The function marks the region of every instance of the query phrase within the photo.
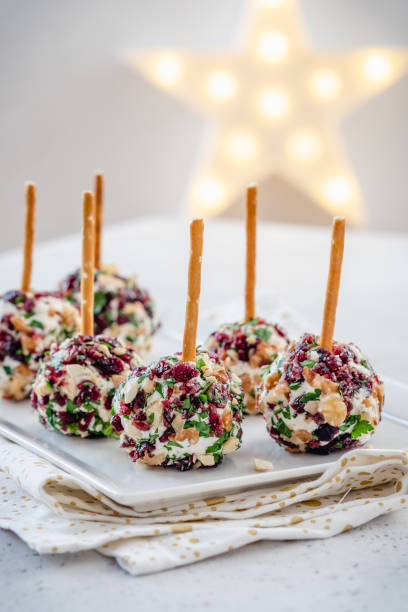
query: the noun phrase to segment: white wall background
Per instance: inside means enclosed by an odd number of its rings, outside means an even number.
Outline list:
[[[246,0],[0,0],[0,209],[2,224],[0,251],[21,243],[23,204],[23,182],[30,179],[37,181],[39,197],[37,236],[41,239],[78,231],[80,219],[80,191],[92,187],[92,174],[95,169],[103,169],[107,177],[107,199],[106,222],[113,222],[141,215],[181,210],[183,195],[194,165],[194,156],[203,132],[203,121],[180,104],[165,96],[124,65],[121,56],[122,49],[172,46],[201,50],[230,49]],[[342,130],[345,145],[363,192],[371,227],[408,231],[407,192],[408,124],[406,117],[408,98],[408,76],[344,120]],[[303,0],[301,4],[312,41],[319,48],[344,49],[368,45],[408,45],[408,0]]]

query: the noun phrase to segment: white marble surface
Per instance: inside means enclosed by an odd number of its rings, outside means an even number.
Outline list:
[[[127,609],[136,606],[154,612],[161,610],[246,610],[252,605],[261,610],[314,610],[319,607],[354,612],[361,610],[400,612],[407,610],[408,530],[407,512],[400,512],[379,519],[361,528],[327,541],[260,543],[218,558],[157,575],[135,578],[128,576],[112,561],[94,553],[40,557],[28,549],[12,533],[0,532],[0,608],[7,611],[40,610],[79,611],[97,608],[101,612],[118,605]],[[408,236],[354,231],[348,234],[336,337],[343,339],[352,339],[364,349],[380,372],[408,382],[406,363],[408,340],[406,317],[408,310],[408,286],[405,269],[408,258]],[[174,327],[181,327],[186,278],[187,236],[185,225],[176,220],[146,219],[105,231],[105,261],[116,261],[125,273],[137,269],[142,283],[148,285],[161,307],[163,318]],[[329,230],[266,225],[260,226],[258,279],[259,287],[271,287],[310,321],[313,331],[319,331],[329,246]],[[215,300],[221,302],[243,291],[243,224],[227,221],[212,221],[206,228],[203,278],[202,307],[208,309]],[[37,246],[34,282],[35,288],[51,288],[59,277],[79,262],[79,237],[74,237]],[[20,274],[20,253],[11,252],[0,256],[0,291],[17,285]]]

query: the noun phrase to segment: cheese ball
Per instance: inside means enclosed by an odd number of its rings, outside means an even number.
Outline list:
[[[40,359],[53,342],[60,342],[71,336],[79,330],[80,319],[77,308],[65,301],[60,293],[31,293],[15,290],[6,293],[0,297],[0,393],[3,398],[21,400],[29,396],[32,384],[37,371]]]
[[[114,435],[110,423],[112,401],[116,388],[127,376],[132,369],[140,364],[140,360],[133,350],[126,347],[115,338],[100,336],[95,337],[79,335],[65,341],[59,346],[53,346],[43,360],[34,383],[31,397],[33,408],[37,411],[40,422],[47,428],[66,435],[85,437],[110,436]]]
[[[271,363],[277,354],[286,348],[289,342],[285,333],[278,325],[269,323],[262,319],[256,318],[243,323],[224,324],[216,331],[211,334],[207,342],[207,348],[217,354],[223,362],[226,368],[238,376],[241,380],[244,393],[244,411],[248,413],[258,413],[255,396],[256,389],[260,382],[261,367]]]
[[[242,395],[240,380],[224,368],[218,357],[200,349],[195,362],[181,362],[181,355],[166,356],[146,367],[140,367],[133,371],[125,383],[121,385],[114,396],[111,422],[114,429],[121,437],[121,446],[126,449],[132,461],[153,466],[174,466],[182,471],[203,466],[211,467],[220,464],[225,454],[237,450],[241,445]]]
[[[262,382],[257,395],[259,409],[263,412],[268,432],[275,441],[291,452],[309,452],[319,454],[327,454],[338,449],[348,449],[363,445],[368,441],[381,419],[381,411],[384,400],[384,386],[365,357],[355,345],[333,342],[332,352],[319,347],[316,336],[305,334],[297,344],[294,343],[269,366],[264,369],[262,376]]]
[[[151,347],[152,336],[159,326],[154,313],[154,304],[148,292],[137,285],[134,278],[127,278],[120,276],[114,266],[105,266],[104,268],[95,270],[94,283],[94,327],[96,336],[102,334],[118,338],[121,342],[140,352],[146,351]],[[80,271],[78,270],[62,281],[61,288],[66,294],[67,299],[76,303],[80,303]]]

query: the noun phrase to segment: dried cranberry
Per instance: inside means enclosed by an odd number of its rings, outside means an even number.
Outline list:
[[[328,367],[331,370],[335,372],[339,370],[342,365],[342,361],[341,359],[338,355],[330,354],[325,358],[325,363]]]
[[[66,403],[67,398],[58,391],[57,390],[54,394],[54,398],[56,402],[59,406],[64,406]]]
[[[284,331],[278,324],[274,324],[275,329],[279,336],[284,337],[286,337],[286,333]]]
[[[320,425],[314,433],[319,439],[320,440],[324,441],[328,441],[332,439],[337,433],[339,431],[337,427],[334,427],[326,423],[321,425]]]
[[[174,376],[177,382],[184,382],[189,380],[194,377],[195,377],[199,374],[198,370],[189,364],[183,362],[179,362],[174,366],[173,370]]]
[[[159,438],[159,441],[163,443],[167,442],[170,436],[171,435],[175,433],[174,429],[172,427],[168,427],[164,432]]]
[[[173,368],[174,367],[165,360],[163,359],[158,362],[158,363],[155,369],[155,375],[159,378],[160,378],[168,376]]]
[[[94,383],[90,381],[83,381],[78,384],[79,391],[74,400],[75,403],[78,407],[87,402],[95,402],[99,401],[100,397],[100,393],[98,389]]]
[[[115,374],[118,374],[122,372],[124,368],[122,361],[118,357],[114,356],[109,356],[102,354],[95,360],[94,365],[104,376],[109,377]]]
[[[131,414],[129,413],[133,410],[132,409],[131,405],[126,404],[124,400],[121,401],[120,410],[120,414]]]
[[[76,415],[73,414],[67,411],[60,411],[59,413],[58,411],[58,416],[63,424],[67,425],[74,422],[76,419]]]
[[[116,433],[121,433],[124,429],[122,425],[121,419],[119,415],[117,414],[115,414],[112,418],[111,420],[111,424]]]
[[[79,420],[78,427],[81,432],[83,432],[87,431],[94,417],[95,413],[95,411],[83,412],[85,411],[79,411],[78,414]]]
[[[222,422],[219,416],[216,408],[213,404],[209,404],[209,423],[211,428],[218,436],[222,435],[223,431],[223,427]]]
[[[133,426],[142,431],[146,431],[150,429],[151,428],[151,424],[146,420],[144,421],[133,419],[132,424]]]

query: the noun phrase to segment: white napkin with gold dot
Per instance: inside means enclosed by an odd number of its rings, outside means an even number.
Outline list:
[[[105,555],[114,557],[122,568],[134,575],[146,574],[187,564],[241,547],[257,540],[282,540],[327,538],[356,527],[386,513],[408,507],[408,451],[362,449],[351,451],[329,466],[321,476],[283,484],[274,484],[246,492],[143,512],[116,503],[91,487],[7,440],[0,438],[0,527],[14,531],[31,548],[40,553],[63,553],[94,549]]]

